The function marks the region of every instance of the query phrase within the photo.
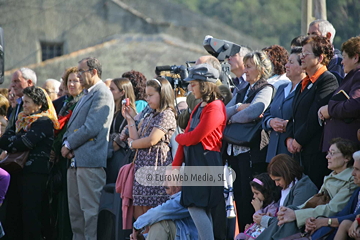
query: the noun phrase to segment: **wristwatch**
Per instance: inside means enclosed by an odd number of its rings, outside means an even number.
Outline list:
[[[328,227],[331,227],[332,221],[332,219],[330,217],[328,220]]]

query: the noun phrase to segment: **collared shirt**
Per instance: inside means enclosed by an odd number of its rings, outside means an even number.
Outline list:
[[[318,78],[326,71],[327,71],[327,67],[325,66],[320,67],[317,71],[316,71],[314,75],[310,77],[308,76],[307,76],[303,79],[302,84],[301,93],[309,83],[309,82],[314,83],[315,83]]]
[[[100,79],[98,82],[93,85],[88,89],[87,88],[87,93],[91,92],[96,85],[102,83],[100,82],[104,82]]]
[[[292,87],[292,82],[290,82],[284,89],[284,98],[287,98],[297,87],[299,83],[296,84],[293,89],[291,89]]]

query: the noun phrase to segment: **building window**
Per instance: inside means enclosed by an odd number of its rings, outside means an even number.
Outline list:
[[[63,55],[63,43],[45,42],[41,42],[42,60],[42,61]]]

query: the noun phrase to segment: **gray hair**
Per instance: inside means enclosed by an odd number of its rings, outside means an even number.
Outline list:
[[[37,81],[37,77],[35,72],[31,69],[27,68],[20,68],[19,70],[21,73],[23,78],[27,80],[31,80],[34,85],[36,85]]]
[[[220,73],[222,72],[222,68],[221,64],[217,58],[213,56],[209,56],[204,63],[206,63],[210,65],[217,70],[218,70],[219,74]]]
[[[336,33],[336,31],[332,24],[329,21],[321,19],[317,19],[312,22],[311,22],[309,26],[314,26],[312,25],[318,24],[318,28],[322,36],[326,37],[326,35],[329,31],[331,34],[330,41],[332,44]]]
[[[56,93],[60,92],[59,91],[59,87],[60,89],[61,82],[55,79],[48,79],[44,82],[46,83],[47,82],[51,82],[53,85],[53,87]]]
[[[273,75],[273,66],[270,60],[265,52],[261,51],[254,51],[245,55],[244,60],[243,58],[244,63],[248,60],[252,60],[256,67],[260,72],[261,76],[259,77],[266,80]]]
[[[245,55],[251,52],[251,49],[245,46],[241,46],[239,53],[240,57],[244,57]]]
[[[359,161],[360,159],[360,151],[357,151],[353,153],[353,157],[354,161]]]

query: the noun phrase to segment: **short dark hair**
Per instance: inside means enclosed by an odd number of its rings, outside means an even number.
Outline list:
[[[358,37],[353,37],[349,39],[345,42],[343,43],[341,47],[341,51],[346,52],[347,55],[351,58],[355,57],[356,54],[359,54],[360,57],[360,40],[360,36],[356,36]],[[358,63],[360,62],[360,58],[358,59]]]
[[[267,170],[268,174],[273,176],[280,177],[284,178],[285,183],[287,188],[291,182],[292,182],[296,179],[295,178],[299,180],[302,178],[303,170],[299,163],[293,159],[293,158],[286,154],[279,154],[272,158],[272,159],[268,166]]]
[[[88,58],[85,58],[78,62],[80,63],[85,60],[90,71],[91,70],[95,69],[97,70],[97,74],[99,78],[101,78],[102,72],[102,66],[99,60],[95,58],[91,57],[86,57]]]
[[[264,184],[262,185],[255,181],[250,181],[250,186],[257,190],[261,192],[264,197],[264,200],[262,208],[264,208],[273,202],[277,202],[280,198],[280,189],[276,186],[275,182],[271,179],[268,173],[262,173],[253,177],[259,180]]]
[[[29,86],[31,87],[28,87],[23,90],[23,94],[30,98],[34,101],[35,104],[40,105],[42,106],[40,110],[43,111],[45,111],[49,109],[46,96],[44,92],[41,88],[33,86]]]
[[[358,144],[350,140],[341,138],[335,138],[330,141],[331,146],[332,145],[335,144],[336,146],[340,151],[343,156],[347,159],[349,159],[349,162],[347,163],[347,167],[349,167],[353,166],[354,161],[353,157],[353,153],[359,150],[359,148]]]
[[[303,40],[301,44],[303,46],[307,44],[310,44],[315,57],[319,57],[323,54],[323,61],[320,63],[326,66],[330,61],[334,55],[333,45],[331,44],[330,40],[325,37],[321,36],[310,35]]]
[[[292,49],[291,47],[290,55],[292,54],[296,54],[298,55],[297,59],[299,63],[300,66],[301,64],[300,54],[302,53],[302,47],[293,47]]]
[[[293,39],[292,40],[290,45],[292,48],[292,46],[296,47],[300,47],[302,46],[301,43],[307,36],[305,35],[300,35],[298,36]]]

